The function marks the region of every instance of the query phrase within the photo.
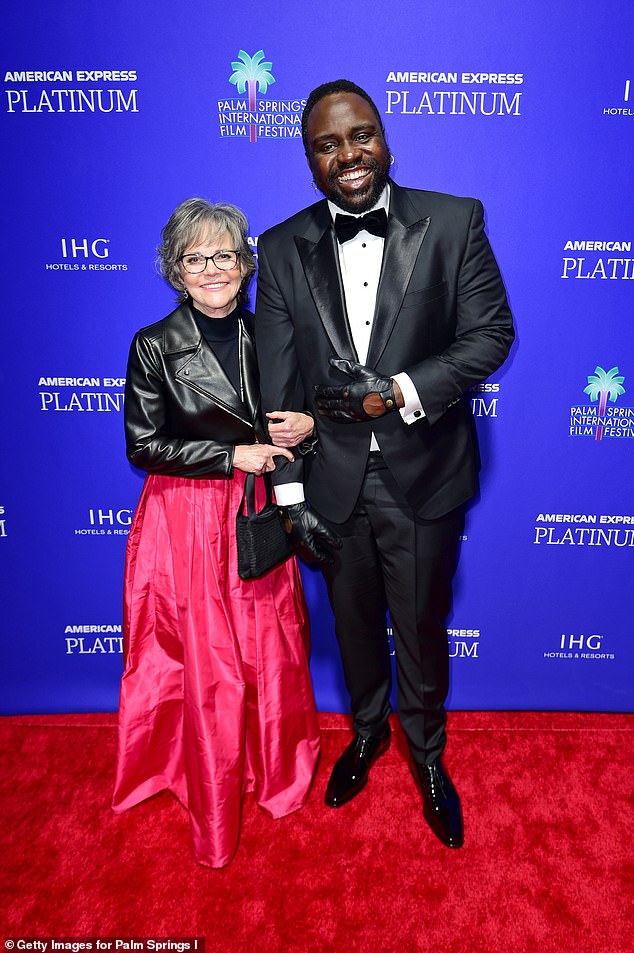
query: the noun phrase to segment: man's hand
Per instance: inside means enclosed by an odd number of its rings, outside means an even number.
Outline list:
[[[340,537],[323,524],[316,514],[308,508],[306,502],[300,502],[280,508],[284,517],[291,522],[291,538],[298,550],[299,555],[309,560],[314,559],[321,562],[332,563],[334,558],[332,550],[341,548],[342,542]]]
[[[274,411],[266,414],[270,439],[275,446],[289,448],[297,446],[310,438],[314,431],[314,421],[312,417],[306,414],[297,412]]]
[[[379,376],[376,371],[354,362],[342,359],[331,358],[329,362],[331,366],[352,378],[352,383],[339,387],[325,387],[315,386],[316,404],[319,414],[343,423],[351,423],[370,420],[396,410],[403,405],[403,398],[399,387],[392,379]]]

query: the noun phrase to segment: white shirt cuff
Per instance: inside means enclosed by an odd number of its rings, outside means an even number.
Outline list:
[[[425,413],[415,386],[408,374],[404,372],[402,372],[393,376],[393,380],[399,385],[405,402],[403,407],[398,409],[402,417],[406,424],[410,425],[420,420],[425,417]]]
[[[302,483],[296,482],[292,483],[280,484],[274,487],[276,502],[278,506],[287,506],[305,501],[304,488]]]

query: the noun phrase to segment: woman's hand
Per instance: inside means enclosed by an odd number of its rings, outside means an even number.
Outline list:
[[[309,438],[314,430],[314,421],[311,416],[303,413],[286,411],[274,411],[265,415],[271,421],[268,426],[270,438],[275,446],[287,448],[296,446]]]
[[[282,456],[291,462],[295,459],[289,451],[269,444],[256,443],[249,445],[236,445],[233,458],[233,467],[247,473],[253,473],[257,475],[261,475],[266,472],[272,472],[275,468],[274,456]]]

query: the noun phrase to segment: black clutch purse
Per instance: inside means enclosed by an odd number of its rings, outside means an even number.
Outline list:
[[[250,472],[246,477],[243,494],[236,518],[237,559],[239,576],[243,579],[249,579],[261,576],[274,566],[282,562],[291,556],[294,548],[291,542],[290,534],[286,531],[282,517],[277,507],[272,501],[272,493],[270,475],[264,474],[266,493],[266,503],[261,511],[255,512],[255,476]]]

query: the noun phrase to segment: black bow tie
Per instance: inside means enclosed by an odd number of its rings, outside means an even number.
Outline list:
[[[358,217],[340,214],[336,214],[334,224],[338,242],[341,244],[354,238],[360,231],[365,230],[377,236],[385,238],[387,225],[387,216],[384,207]]]

